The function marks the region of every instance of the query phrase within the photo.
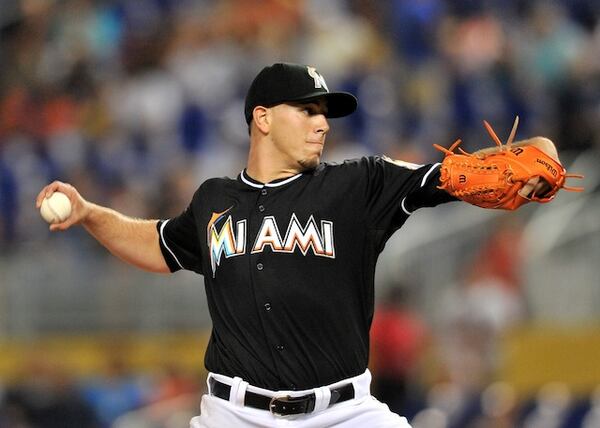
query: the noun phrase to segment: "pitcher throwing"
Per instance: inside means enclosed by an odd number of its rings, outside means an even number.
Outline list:
[[[459,199],[488,208],[514,209],[529,201],[547,202],[564,184],[565,174],[550,140],[540,137],[472,154],[454,153],[455,146],[448,150],[442,163],[417,165],[381,157],[366,157],[333,165],[319,162],[329,129],[328,119],[349,115],[358,107],[354,95],[329,91],[325,80],[314,67],[279,63],[263,68],[251,85],[245,101],[245,117],[251,133],[247,166],[235,179],[215,178],[201,184],[186,209],[176,218],[157,220],[137,220],[87,201],[72,186],[57,181],[43,188],[37,199],[38,208],[43,198],[58,190],[68,195],[74,208],[68,220],[50,226],[52,230],[64,230],[79,223],[115,256],[143,269],[163,273],[186,269],[203,275],[213,327],[205,358],[208,392],[202,399],[200,415],[191,420],[192,428],[286,426],[299,428],[346,427],[410,427],[407,421],[370,395],[368,369],[369,331],[374,309],[374,276],[377,257],[392,234],[398,230],[415,210]]]

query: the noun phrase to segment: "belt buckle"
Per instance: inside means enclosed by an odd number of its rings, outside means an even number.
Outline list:
[[[288,395],[286,396],[275,396],[271,398],[269,405],[269,410],[274,416],[283,417],[288,417],[306,413],[308,412],[308,405],[309,397],[292,397]]]
[[[269,411],[275,416],[282,417],[289,416],[289,415],[278,410],[277,406],[277,402],[288,402],[290,397],[289,395],[287,396],[273,396],[270,401],[269,406]],[[285,406],[282,406],[282,410],[285,410]]]

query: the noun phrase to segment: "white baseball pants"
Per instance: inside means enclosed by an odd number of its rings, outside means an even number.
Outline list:
[[[200,416],[193,417],[190,423],[190,428],[269,428],[273,427],[302,428],[323,428],[327,427],[346,428],[411,428],[406,419],[390,411],[387,405],[380,402],[370,395],[371,374],[368,369],[363,374],[324,387],[301,391],[272,391],[252,386],[238,377],[232,378],[221,375],[210,373],[208,379],[212,376],[219,381],[231,386],[229,401],[210,395],[210,384],[208,393],[202,397]],[[307,414],[288,416],[277,416],[266,410],[261,410],[243,405],[245,390],[269,396],[282,395],[300,396],[312,393],[317,397],[314,412]],[[331,389],[349,382],[353,383],[355,394],[355,398],[328,407]]]

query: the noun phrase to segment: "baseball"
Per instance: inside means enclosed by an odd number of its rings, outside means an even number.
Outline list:
[[[60,223],[66,220],[70,216],[72,207],[69,198],[63,193],[59,192],[55,192],[48,198],[43,199],[40,209],[41,216],[49,223]]]

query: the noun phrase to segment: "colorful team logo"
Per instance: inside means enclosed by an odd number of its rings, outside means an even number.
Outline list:
[[[273,252],[286,253],[294,253],[298,248],[305,257],[311,249],[313,255],[322,257],[335,258],[335,250],[333,232],[333,222],[322,220],[319,228],[312,214],[306,223],[302,225],[294,213],[289,221],[285,235],[281,234],[275,217],[271,216],[264,217],[251,250],[252,254],[263,252],[268,246]],[[213,213],[207,227],[207,244],[210,256],[212,271],[214,276],[223,256],[228,258],[246,254],[247,231],[247,220],[245,219],[234,222],[231,215],[225,215],[230,211],[231,207],[221,213]]]

